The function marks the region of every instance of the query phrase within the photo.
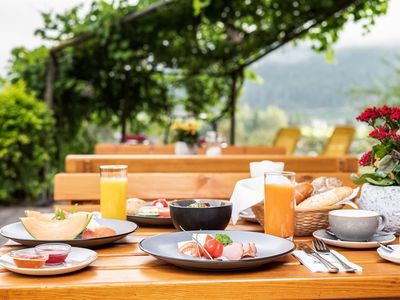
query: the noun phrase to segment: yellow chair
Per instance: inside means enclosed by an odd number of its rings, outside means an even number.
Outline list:
[[[355,131],[355,128],[351,126],[339,126],[334,129],[334,131],[328,141],[325,145],[323,152],[320,154],[323,156],[342,156],[347,155],[352,142]]]
[[[274,141],[273,146],[278,147],[282,147],[286,149],[286,154],[288,155],[292,154],[295,150],[297,146],[297,143],[300,138],[301,134],[301,131],[297,128],[281,128],[278,132],[276,136]]]

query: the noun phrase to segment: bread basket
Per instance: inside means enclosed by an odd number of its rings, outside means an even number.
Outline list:
[[[328,213],[332,210],[341,209],[344,205],[335,205],[330,207],[322,208],[317,210],[303,211],[296,211],[295,232],[295,236],[307,236],[312,235],[313,232],[320,229],[324,229],[329,226],[328,217]],[[264,222],[264,203],[262,202],[252,207],[252,210],[255,216],[259,223],[263,226]]]

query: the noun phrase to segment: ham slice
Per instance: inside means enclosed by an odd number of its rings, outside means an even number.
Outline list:
[[[223,251],[222,256],[228,259],[229,260],[239,260],[242,258],[243,252],[243,244],[239,242],[233,242],[233,243],[224,247]]]
[[[257,252],[257,250],[255,246],[255,243],[243,243],[243,253],[242,257],[255,257]]]

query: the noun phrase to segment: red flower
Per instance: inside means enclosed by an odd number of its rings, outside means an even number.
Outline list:
[[[390,116],[392,112],[392,109],[386,105],[382,106],[382,107],[377,109],[378,112],[380,116],[384,117],[386,116]]]
[[[388,133],[384,127],[379,127],[370,132],[369,136],[373,138],[382,139],[388,137]]]
[[[363,167],[366,166],[372,165],[373,162],[372,151],[367,151],[369,152],[364,153],[360,159],[359,161],[359,165]]]
[[[396,108],[392,108],[392,111],[390,115],[390,120],[393,121],[400,121],[400,107],[394,107]]]
[[[360,115],[356,117],[356,120],[359,121],[367,122],[372,121],[379,117],[380,115],[377,108],[375,107],[372,107],[365,109]]]

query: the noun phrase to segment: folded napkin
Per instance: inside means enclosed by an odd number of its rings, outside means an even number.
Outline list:
[[[234,190],[230,199],[232,203],[232,221],[235,225],[239,217],[239,213],[244,210],[264,200],[264,172],[282,172],[284,167],[284,163],[280,162],[264,161],[259,162],[254,162],[250,163],[250,171],[252,178],[240,180],[236,183]]]
[[[306,267],[312,272],[328,272],[327,268],[316,258],[312,256],[307,254],[301,250],[296,250],[291,253]],[[327,253],[318,253],[323,257],[337,267],[338,267],[340,272],[345,272],[345,270],[342,266],[336,259],[334,256]],[[336,251],[334,250],[330,250],[337,256],[350,266],[356,269],[356,272],[362,272],[362,267],[349,261],[348,259]]]

